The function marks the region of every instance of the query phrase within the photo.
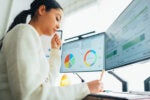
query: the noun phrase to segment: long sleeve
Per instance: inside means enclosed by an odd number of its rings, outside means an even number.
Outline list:
[[[28,27],[21,27],[20,29],[18,25],[19,29],[15,29],[10,32],[4,41],[4,46],[3,50],[4,54],[3,53],[5,61],[6,59],[7,69],[8,79],[10,90],[13,100],[79,100],[85,96],[89,93],[89,90],[86,83],[75,85],[63,87],[57,87],[46,85],[46,83],[44,83],[44,81],[48,75],[50,76],[50,80],[48,81],[53,81],[53,80],[59,71],[58,69],[59,69],[60,64],[57,65],[60,59],[60,55],[57,50],[53,50],[51,53],[52,57],[54,57],[50,61],[50,66],[49,64],[44,56],[42,50],[41,52],[40,40],[37,34],[33,32],[33,30]]]
[[[49,88],[45,86],[39,88],[38,91],[37,90],[35,94],[34,92],[34,96],[33,96],[29,99],[27,100],[82,100],[88,93],[89,95],[89,90],[86,83],[83,83],[79,84],[73,85],[62,87],[51,87]],[[42,99],[39,99],[40,98]]]
[[[4,56],[6,60],[7,67],[8,79],[12,95],[14,99],[15,100],[25,100],[42,84],[42,82],[47,75],[46,75],[46,71],[44,69],[45,67],[41,65],[41,61],[40,52],[39,45],[40,45],[37,34],[36,34],[26,27],[17,26],[18,29],[11,30],[13,31],[7,34],[9,35],[6,37],[6,41],[4,41]],[[43,70],[45,73],[42,73]]]
[[[56,80],[56,79],[59,75],[60,70],[61,58],[60,50],[56,49],[51,49],[50,56],[49,64],[50,70],[49,76],[50,78],[50,82],[51,80],[50,84],[53,85],[55,84]]]

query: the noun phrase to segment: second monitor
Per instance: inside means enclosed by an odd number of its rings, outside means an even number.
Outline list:
[[[150,0],[133,0],[130,4],[111,25],[106,32],[106,65],[105,69],[108,70],[120,67],[141,61],[143,61],[149,59],[150,59],[150,4]]]
[[[62,49],[62,60],[60,72],[66,73],[69,72],[84,72],[99,71],[103,69],[104,67],[105,62],[104,59],[105,52],[104,47],[105,35],[104,33],[100,33],[87,37],[81,37],[77,40],[76,40],[69,42],[63,44]]]

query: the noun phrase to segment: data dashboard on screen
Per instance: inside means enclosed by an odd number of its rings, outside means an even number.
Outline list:
[[[150,0],[133,0],[130,4],[120,15],[113,23],[108,29],[106,32],[106,64],[105,69],[107,70],[116,68],[133,63],[140,61],[145,60],[150,58]]]
[[[104,61],[104,51],[105,53],[104,46],[105,35],[104,33],[101,33],[94,35],[80,39],[69,42],[63,44],[62,49],[62,61],[61,65],[60,72],[64,73],[71,72],[84,72],[99,71],[103,69],[104,67],[105,62]]]

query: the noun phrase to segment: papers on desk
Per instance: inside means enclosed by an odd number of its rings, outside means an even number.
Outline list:
[[[143,91],[142,95],[140,92],[140,95],[138,91],[138,93],[134,92],[135,93],[125,92],[102,92],[104,93],[91,94],[88,96],[96,96],[94,97],[101,98],[103,100],[150,100],[150,93],[145,93],[145,95]],[[109,99],[106,99],[107,98]]]

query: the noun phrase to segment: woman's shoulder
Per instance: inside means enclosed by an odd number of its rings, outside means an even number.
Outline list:
[[[16,25],[13,29],[8,32],[9,35],[9,33],[11,34],[14,33],[12,34],[19,35],[32,35],[38,37],[39,37],[38,34],[34,28],[29,24],[20,24]]]
[[[6,37],[8,41],[11,37],[11,41],[13,39],[17,39],[18,41],[25,40],[23,39],[28,40],[30,40],[28,39],[39,41],[40,39],[40,37],[36,31],[31,25],[27,24],[19,24],[17,25],[11,30],[7,33],[5,39]]]
[[[15,26],[11,31],[31,31],[31,28],[29,24],[19,24]]]

